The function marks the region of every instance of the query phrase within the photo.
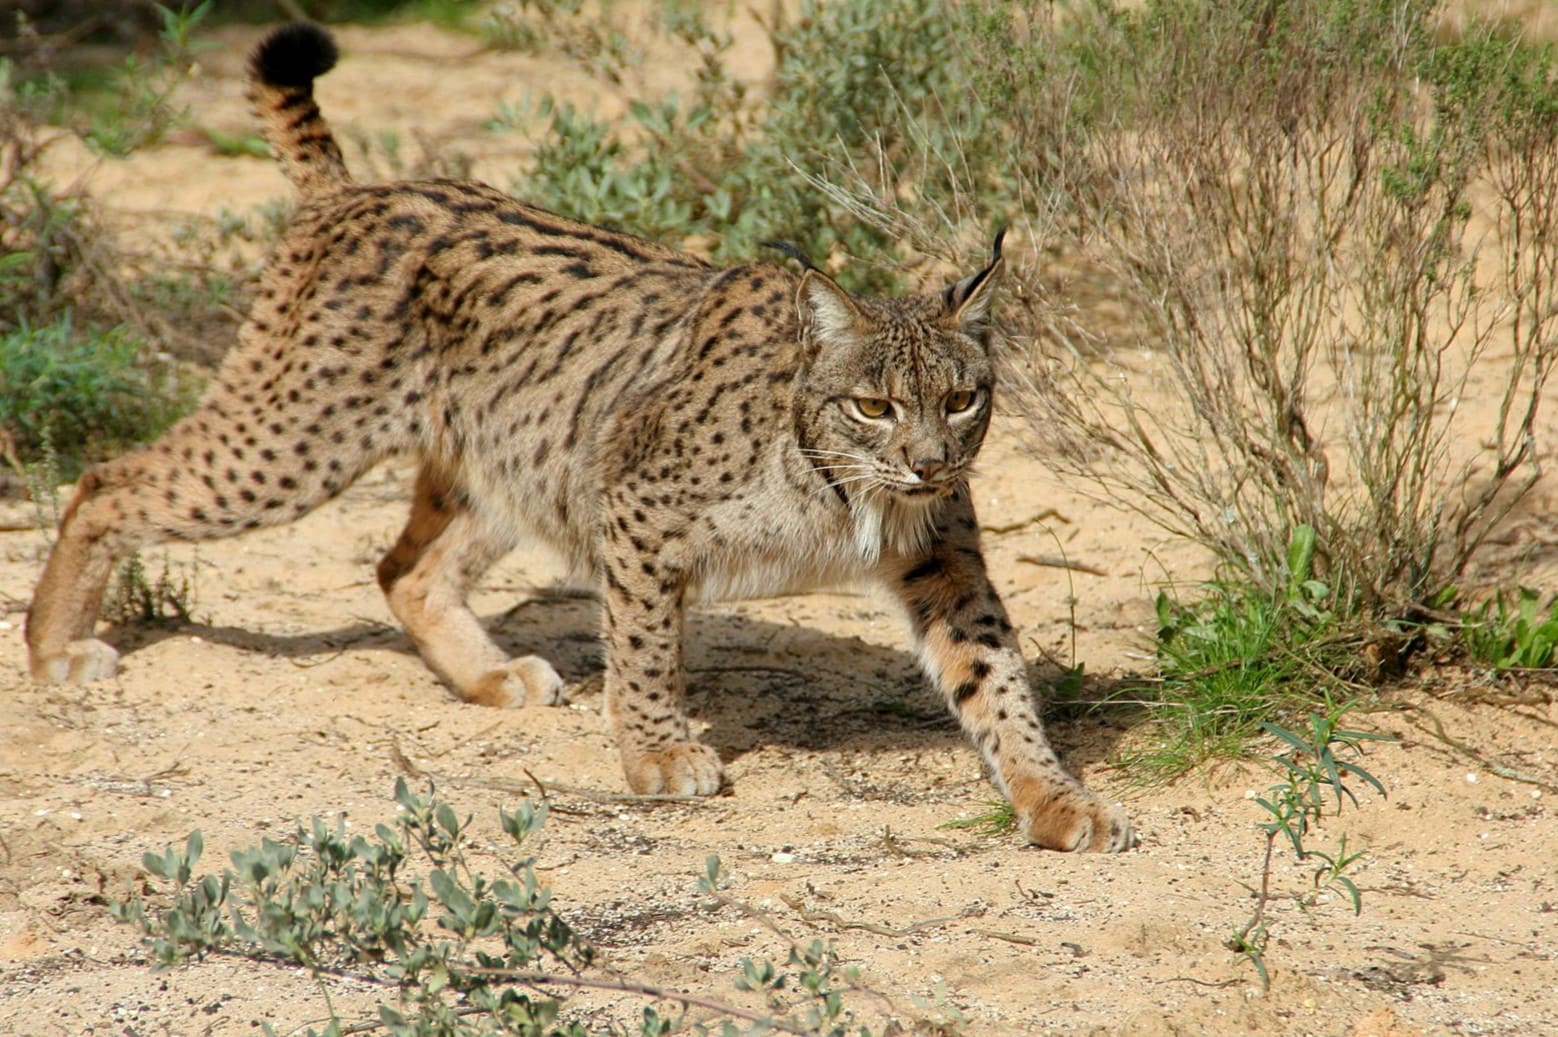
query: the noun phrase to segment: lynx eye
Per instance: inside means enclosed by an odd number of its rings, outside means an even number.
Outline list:
[[[892,402],[884,398],[874,397],[856,397],[853,402],[856,410],[862,418],[874,420],[889,417],[893,414]]]
[[[945,400],[945,408],[948,414],[957,414],[965,412],[974,406],[978,398],[977,392],[973,390],[955,390],[948,395]]]

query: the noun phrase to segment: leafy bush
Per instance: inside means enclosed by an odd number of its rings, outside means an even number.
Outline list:
[[[594,968],[595,952],[552,906],[552,891],[538,879],[527,846],[546,820],[546,806],[523,802],[512,812],[499,809],[500,824],[519,856],[507,864],[508,875],[493,879],[475,870],[468,855],[470,821],[430,791],[414,794],[401,779],[394,790],[401,811],[393,824],[377,824],[373,836],[348,835],[343,818],[330,825],[316,816],[287,842],[263,839],[259,845],[231,852],[232,868],[196,877],[205,842],[197,830],[182,847],[144,855],[144,870],[170,887],[166,908],[150,907],[139,895],[110,905],[116,919],[137,928],[158,968],[218,954],[307,969],[319,982],[330,1021],[322,1034],[383,1030],[398,1037],[474,1037],[497,1034],[555,1037],[586,1037],[585,1024],[563,1018],[560,990],[593,989],[640,995],[647,1001],[696,1005],[712,1014],[690,1031],[732,1037],[776,1032],[841,1037],[852,1027],[840,986],[853,976],[839,969],[832,950],[818,941],[792,947],[786,967],[747,959],[736,987],[763,994],[769,1010],[759,1013],[605,974]],[[385,992],[376,1019],[345,1025],[329,996],[329,984],[347,981]],[[682,1027],[646,1004],[637,1033],[657,1037]],[[721,865],[711,856],[700,883],[720,903]]]
[[[823,209],[828,191],[806,172],[846,164],[869,145],[908,162],[916,143],[905,133],[903,113],[958,113],[962,107],[942,105],[962,92],[956,77],[966,66],[951,59],[961,16],[959,8],[878,0],[853,4],[826,4],[808,0],[793,24],[768,26],[778,60],[773,90],[755,98],[725,64],[731,39],[697,18],[670,21],[694,57],[697,80],[692,96],[631,101],[629,131],[546,98],[536,108],[547,127],[537,146],[534,166],[514,188],[517,194],[580,219],[621,226],[663,240],[702,247],[718,260],[750,259],[764,240],[791,241],[819,262],[848,255],[880,262],[877,268],[855,263],[840,273],[854,288],[892,286],[895,238],[879,225]],[[621,73],[608,69],[604,78],[621,80]]]
[[[85,263],[94,236],[83,198],[57,192],[35,178],[34,169],[47,144],[38,133],[40,113],[53,103],[37,88],[14,84],[11,63],[0,58],[0,137],[10,145],[0,159],[0,332],[13,332],[25,323],[40,324],[53,321],[69,308],[68,294],[83,287],[74,275]]]
[[[58,455],[64,468],[156,434],[176,417],[188,400],[171,363],[142,364],[142,343],[123,327],[77,329],[67,315],[52,323],[37,327],[24,323],[12,331],[0,333],[0,432],[10,451],[13,465],[34,460],[51,450]]]
[[[42,156],[62,135],[49,124],[63,125],[97,151],[115,156],[157,137],[182,114],[169,103],[172,91],[189,71],[194,45],[190,34],[208,9],[204,4],[181,10],[161,9],[161,47],[152,59],[131,59],[111,76],[112,88],[87,98],[45,67],[23,77],[9,59],[0,59],[0,204],[0,442],[6,462],[17,469],[49,456],[63,477],[71,477],[87,461],[159,432],[189,400],[185,377],[168,356],[211,357],[208,329],[230,329],[234,323],[228,299],[235,280],[228,272],[131,251],[102,226],[84,188],[57,189],[40,174]],[[35,37],[23,31],[16,53],[48,54]]]

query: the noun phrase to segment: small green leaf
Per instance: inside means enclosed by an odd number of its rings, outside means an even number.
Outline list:
[[[1286,560],[1289,575],[1294,585],[1300,585],[1309,579],[1316,540],[1315,530],[1311,525],[1303,524],[1294,529],[1289,539]]]

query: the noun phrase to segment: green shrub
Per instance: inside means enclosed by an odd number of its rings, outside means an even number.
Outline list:
[[[75,328],[68,314],[53,323],[37,326],[25,323],[0,335],[0,431],[8,438],[16,459],[24,463],[39,459],[50,448],[58,456],[63,476],[71,479],[84,461],[156,435],[180,413],[188,398],[170,362],[143,363],[144,345],[124,328]]]
[[[859,220],[853,211],[827,211],[828,191],[807,174],[847,166],[870,144],[906,167],[916,158],[915,141],[902,130],[905,110],[928,115],[962,92],[955,75],[967,67],[951,59],[962,13],[954,6],[876,0],[852,5],[807,2],[793,24],[769,26],[779,60],[772,92],[755,98],[724,63],[731,40],[699,19],[670,20],[696,61],[697,81],[692,96],[632,101],[630,131],[546,98],[536,108],[546,128],[538,142],[534,166],[514,188],[523,197],[583,220],[611,224],[679,245],[693,243],[721,261],[751,259],[765,240],[789,240],[820,263],[849,256],[878,263],[845,265],[840,274],[852,287],[880,289],[895,286],[896,240],[880,226]],[[948,104],[946,112],[962,113],[961,104]]]
[[[786,965],[744,959],[736,988],[763,994],[766,1011],[756,1012],[607,974],[594,967],[595,953],[553,906],[553,891],[537,877],[528,845],[545,821],[548,808],[525,802],[498,817],[515,853],[502,877],[491,878],[475,869],[469,855],[471,821],[435,795],[413,793],[401,778],[394,791],[401,810],[392,824],[375,824],[372,836],[347,834],[344,818],[332,824],[315,817],[286,841],[269,840],[231,853],[232,868],[197,877],[205,840],[197,830],[182,846],[144,855],[145,871],[169,887],[165,906],[151,906],[139,896],[110,904],[114,918],[139,930],[157,968],[220,954],[307,970],[319,982],[328,1022],[323,1035],[380,1030],[401,1037],[476,1037],[505,1034],[533,1037],[587,1037],[584,1023],[564,1017],[564,991],[592,988],[700,1008],[706,1017],[689,1032],[734,1037],[778,1032],[833,1037],[856,1031],[841,992],[853,978],[820,940],[792,947]],[[346,1026],[329,996],[334,982],[385,991],[374,1019]],[[652,1037],[683,1029],[679,1021],[646,1004],[635,1032]],[[715,905],[723,904],[721,864],[710,856],[699,884]]]

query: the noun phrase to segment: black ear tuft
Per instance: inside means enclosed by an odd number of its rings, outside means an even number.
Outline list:
[[[984,269],[948,287],[943,294],[944,305],[948,315],[962,326],[965,331],[981,339],[987,334],[994,290],[1004,269],[1003,245],[1006,229],[1003,225],[996,233],[992,248],[992,258]]]
[[[268,85],[282,87],[307,87],[319,76],[331,70],[338,60],[338,50],[330,34],[318,25],[307,22],[296,22],[278,28],[268,35],[255,51],[252,63],[255,75]]]
[[[803,251],[792,243],[785,241],[772,240],[761,243],[762,247],[770,248],[800,263],[805,270],[820,270]]]

